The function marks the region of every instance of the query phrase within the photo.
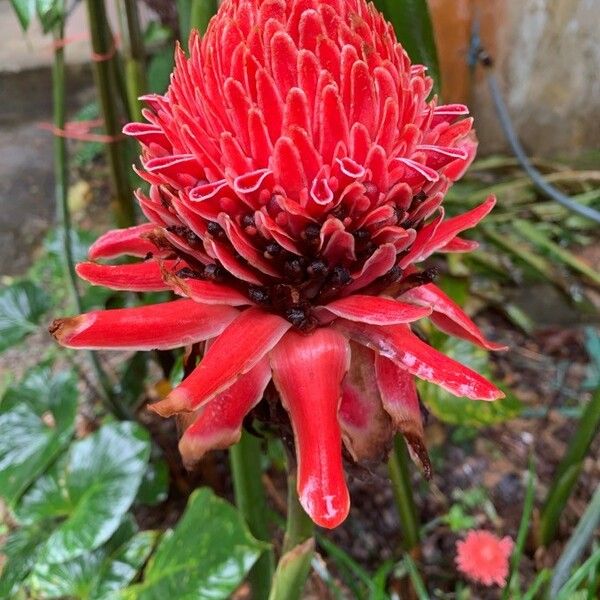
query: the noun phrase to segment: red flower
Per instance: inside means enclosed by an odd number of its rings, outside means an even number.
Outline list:
[[[501,539],[486,530],[469,531],[465,540],[456,542],[457,552],[456,562],[459,570],[475,582],[479,582],[487,586],[495,584],[502,587],[506,585],[509,568],[509,558],[514,545],[511,537],[505,537]]]
[[[62,345],[79,348],[166,349],[207,341],[203,362],[166,398],[150,407],[163,416],[184,413],[197,415],[179,444],[186,461],[198,460],[208,449],[227,447],[238,440],[244,416],[258,403],[272,378],[294,428],[298,462],[298,488],[302,504],[317,524],[333,528],[345,519],[350,506],[341,459],[342,442],[355,460],[381,459],[395,430],[402,432],[425,467],[429,470],[414,376],[433,382],[456,395],[491,401],[503,394],[484,378],[433,349],[412,332],[410,324],[428,316],[438,328],[488,348],[496,348],[458,307],[432,283],[430,274],[412,267],[437,251],[468,251],[476,245],[457,236],[475,225],[493,208],[493,197],[461,216],[444,219],[443,198],[451,183],[462,175],[475,154],[476,145],[466,107],[427,101],[433,85],[422,66],[412,64],[382,16],[363,0],[225,0],[203,38],[191,35],[189,59],[178,48],[175,69],[167,94],[146,96],[145,123],[131,123],[123,130],[142,144],[140,176],[150,183],[150,194],[136,193],[149,223],[105,234],[89,249],[91,261],[125,255],[145,258],[139,263],[113,266],[92,261],[78,265],[79,276],[94,284],[130,291],[171,290],[185,298],[159,305],[94,312],[54,322],[52,332]]]

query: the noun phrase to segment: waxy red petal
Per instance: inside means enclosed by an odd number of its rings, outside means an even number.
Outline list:
[[[194,410],[206,403],[228,388],[244,374],[254,367],[279,341],[291,326],[289,322],[274,314],[253,307],[243,311],[217,338],[207,351],[202,360],[192,373],[163,400],[151,405],[150,408],[162,416],[170,416],[175,413]]]
[[[165,303],[118,309],[93,311],[74,317],[55,320],[49,330],[61,345],[73,348],[98,349],[166,350],[192,344],[216,336],[236,318],[238,311],[232,307],[202,305],[191,300],[184,299]]]
[[[428,284],[414,288],[403,294],[402,298],[429,306],[433,309],[430,319],[439,329],[450,335],[464,339],[489,350],[506,350],[507,346],[488,341],[482,332],[461,308],[438,287],[433,284]]]
[[[269,360],[264,357],[257,365],[233,384],[225,391],[217,396],[201,409],[199,415],[186,430],[179,443],[179,449],[186,466],[190,466],[200,460],[207,451],[218,449],[225,449],[238,442],[240,438],[243,421],[248,412],[261,400],[265,389],[271,378],[271,370]]]
[[[348,337],[371,348],[383,356],[389,358],[415,376],[438,385],[447,391],[457,396],[490,401],[504,397],[504,393],[490,382],[474,371],[441,353],[421,340],[404,325],[392,325],[384,328],[340,319],[333,326]]]
[[[236,306],[240,306],[252,304],[248,297],[237,290],[224,284],[216,283],[211,281],[192,278],[183,278],[175,275],[167,274],[165,277],[165,281],[176,294],[190,298],[197,302],[205,304],[212,304]]]
[[[149,253],[154,253],[158,250],[153,243],[143,237],[156,229],[156,225],[149,223],[144,224],[122,229],[110,230],[104,234],[93,243],[88,252],[88,257],[93,260],[115,258],[123,255],[127,255],[139,257],[144,257]]]
[[[83,279],[94,285],[103,286],[115,290],[141,292],[160,291],[169,290],[168,286],[163,279],[163,269],[168,270],[174,267],[179,261],[165,261],[162,265],[155,261],[146,261],[138,263],[118,265],[107,265],[91,262],[79,263],[76,267],[77,274]]]
[[[347,340],[337,332],[327,328],[321,328],[308,335],[289,331],[270,354],[274,380],[284,406],[289,413],[294,431],[298,466],[298,480],[297,485],[300,502],[313,521],[322,527],[333,528],[340,524],[347,516],[350,505],[349,496],[345,481],[341,453],[341,434],[337,416],[341,395],[341,382],[349,366],[350,354]]]
[[[397,301],[390,298],[355,294],[329,303],[324,308],[339,317],[350,320],[377,325],[388,325],[412,322],[430,315],[431,310],[424,307]]]
[[[431,466],[426,447],[419,401],[414,378],[409,372],[388,358],[378,355],[375,360],[375,372],[383,406],[392,419],[395,428],[402,433],[408,444],[411,453],[421,465],[427,478],[431,477]]]

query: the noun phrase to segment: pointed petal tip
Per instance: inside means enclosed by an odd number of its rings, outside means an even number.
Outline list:
[[[71,340],[79,333],[84,330],[94,322],[91,314],[83,314],[76,316],[57,319],[53,320],[48,329],[49,332],[59,344],[66,347],[70,347]]]
[[[350,508],[350,498],[347,488],[344,484],[342,489],[338,489],[337,492],[328,494],[321,486],[313,482],[314,485],[309,484],[305,485],[303,489],[298,489],[300,503],[306,512],[311,518],[315,524],[323,528],[332,529],[340,525],[347,518]]]
[[[187,395],[181,389],[174,389],[165,399],[148,405],[147,408],[162,417],[166,418],[182,412],[188,412],[190,409],[190,400]]]

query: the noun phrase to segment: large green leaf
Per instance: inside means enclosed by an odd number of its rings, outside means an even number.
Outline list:
[[[72,445],[69,452],[43,477],[39,479],[24,497],[17,511],[18,517],[24,524],[47,518],[61,519],[61,523],[51,535],[41,552],[38,562],[57,563],[73,559],[97,548],[111,537],[134,500],[148,462],[150,447],[148,431],[133,423],[107,424],[95,433]]]
[[[8,598],[15,593],[34,565],[41,546],[49,536],[49,529],[46,522],[39,522],[25,528],[21,528],[10,534],[6,540],[0,548],[0,555],[4,556],[4,561],[0,561],[0,587],[0,598]]]
[[[115,592],[127,586],[135,577],[147,559],[156,541],[158,534],[153,531],[138,532],[131,518],[127,518],[107,543],[94,551],[80,556],[75,559],[61,563],[41,563],[36,565],[28,581],[29,586],[35,597],[46,598],[84,598],[90,600],[113,599]]]
[[[0,291],[0,352],[15,344],[28,334],[37,330],[39,321],[42,316],[49,308],[49,298],[43,290],[29,281],[20,281]]]
[[[69,442],[73,434],[77,403],[76,377],[70,372],[63,372],[53,375],[48,366],[40,366],[29,371],[21,382],[8,388],[0,403],[0,494],[10,505],[14,504],[25,490],[51,463]]]
[[[212,600],[228,598],[239,585],[266,546],[252,537],[238,511],[225,501],[215,496],[211,490],[205,488],[195,492],[190,498],[186,511],[174,530],[164,536],[146,570],[143,582],[125,590],[121,597],[126,600],[162,600],[166,598],[176,598],[180,600]]]
[[[47,33],[56,25],[60,23],[60,21],[63,17],[64,0],[36,0],[36,11],[44,32]]]
[[[17,16],[23,30],[25,31],[28,29],[31,19],[35,12],[36,0],[10,0],[13,9]]]
[[[419,382],[419,388],[423,402],[434,415],[446,423],[463,425],[484,426],[502,422],[516,417],[521,409],[521,401],[509,390],[502,388],[506,395],[504,399],[492,402],[471,400],[466,398],[459,398],[447,392],[436,385],[425,382]],[[439,348],[441,352],[466,365],[486,377],[490,378],[490,370],[488,352],[463,340],[448,338]]]
[[[435,85],[434,89],[439,92],[441,81],[437,52],[431,19],[426,0],[374,0],[375,5],[393,25],[398,39],[414,63],[426,65]]]

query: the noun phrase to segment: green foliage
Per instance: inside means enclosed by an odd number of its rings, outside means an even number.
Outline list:
[[[66,448],[73,435],[77,402],[76,378],[72,372],[65,372],[53,375],[48,366],[39,366],[29,371],[23,380],[18,384],[8,388],[0,403],[0,494],[8,504],[13,505],[29,485],[51,464],[58,454]]]
[[[44,32],[48,32],[59,22],[63,15],[63,10],[64,0],[10,0],[14,10],[24,31],[28,29],[32,19],[37,15],[42,26]]]
[[[517,397],[507,389],[502,388],[506,395],[504,399],[493,402],[477,401],[455,397],[438,386],[424,382],[419,382],[422,400],[436,417],[447,423],[458,425],[486,426],[510,420],[518,415],[521,409],[521,404]],[[440,345],[439,350],[450,357],[468,366],[484,376],[490,378],[489,356],[488,352],[463,340],[449,338]]]
[[[24,280],[0,290],[0,352],[21,341],[24,337],[38,329],[38,325],[41,318],[49,308],[50,304],[49,298],[45,291],[31,281]]]
[[[26,31],[28,28],[31,20],[35,13],[36,0],[10,0],[11,4],[23,30]]]
[[[138,425],[126,422],[105,425],[95,433],[73,444],[67,454],[53,466],[47,474],[36,482],[23,498],[17,512],[18,519],[23,523],[29,523],[44,519],[57,519],[60,523],[40,551],[40,560],[49,563],[56,563],[70,560],[97,548],[111,537],[133,502],[149,457],[150,447],[148,433]]]
[[[426,0],[373,0],[376,6],[393,25],[398,38],[413,62],[427,66],[430,75],[434,81],[434,88],[438,93],[441,86],[441,78],[436,47],[431,20]]]
[[[218,498],[207,488],[196,491],[190,498],[186,511],[173,531],[165,534],[146,568],[142,582],[123,591],[121,596],[122,600],[148,600],[168,598],[195,599],[226,599],[238,587],[252,566],[267,546],[252,537],[238,512],[226,502]]]

